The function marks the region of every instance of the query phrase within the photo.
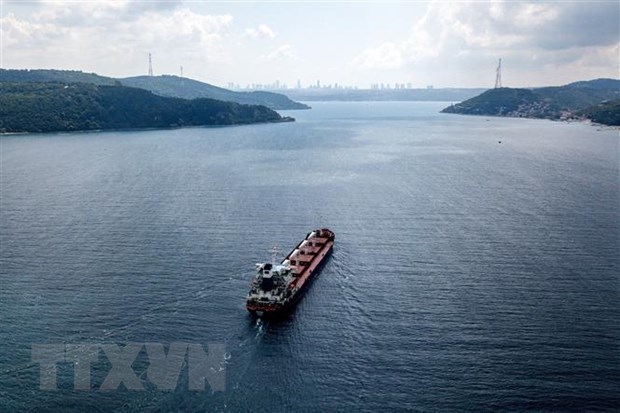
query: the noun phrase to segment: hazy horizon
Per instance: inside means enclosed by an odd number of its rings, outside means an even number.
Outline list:
[[[0,67],[7,69],[51,69],[78,70],[113,77],[128,77],[148,74],[148,53],[152,54],[154,75],[180,75],[182,65],[184,76],[220,86],[281,83],[290,88],[303,87],[316,83],[370,88],[372,84],[408,84],[414,88],[437,87],[489,88],[494,85],[497,62],[501,57],[503,85],[510,87],[551,86],[598,78],[619,78],[620,4],[616,1],[539,2],[481,1],[469,2],[419,1],[405,2],[330,2],[271,1],[265,2],[158,1],[23,1],[5,0],[0,3]]]

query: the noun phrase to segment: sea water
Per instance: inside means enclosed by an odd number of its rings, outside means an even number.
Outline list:
[[[313,103],[313,110],[284,112],[297,122],[217,128],[5,136],[1,138],[0,277],[0,411],[124,412],[269,411],[275,412],[380,411],[610,411],[620,406],[620,240],[619,138],[617,130],[542,120],[470,117],[438,113],[448,103]],[[132,366],[144,389],[100,390],[112,367],[102,351],[90,367],[90,390],[75,389],[73,364],[57,364],[57,391],[41,389],[40,365],[32,360],[34,345],[158,343],[166,347],[175,343],[224,345],[225,390],[189,390],[186,363],[174,390],[163,391],[149,380],[147,355],[143,351]],[[269,261],[274,245],[282,257],[313,228],[328,227],[337,233],[334,253],[295,310],[281,321],[251,318],[244,305],[255,262]]]

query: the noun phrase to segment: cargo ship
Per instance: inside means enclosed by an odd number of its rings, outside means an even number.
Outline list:
[[[311,232],[279,263],[256,263],[256,275],[252,279],[245,307],[252,313],[261,316],[275,315],[283,313],[290,309],[298,300],[331,253],[335,239],[335,233],[325,227]]]

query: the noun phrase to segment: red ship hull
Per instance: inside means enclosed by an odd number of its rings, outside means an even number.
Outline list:
[[[290,310],[299,300],[327,260],[333,249],[335,234],[329,229],[324,228],[309,233],[285,258],[282,263],[289,262],[288,267],[296,269],[297,275],[288,285],[289,294],[286,299],[279,302],[264,302],[248,299],[246,306],[251,313],[261,316],[265,316],[281,314]]]

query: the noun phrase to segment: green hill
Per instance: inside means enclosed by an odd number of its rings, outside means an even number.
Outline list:
[[[142,76],[120,79],[123,85],[145,89],[162,96],[177,97],[188,99],[201,98],[208,98],[245,104],[261,104],[275,110],[296,109],[309,109],[309,106],[296,102],[281,94],[269,92],[236,92],[191,79],[174,76],[165,75],[163,76]]]
[[[6,83],[0,83],[0,132],[42,132],[144,128],[161,128],[187,126],[247,124],[261,122],[276,122],[292,120],[288,118],[283,118],[276,112],[263,106],[253,105],[246,105],[209,99],[198,99],[190,100],[157,96],[149,91],[122,86],[110,86],[79,83],[67,85],[63,83]]]
[[[449,113],[479,115],[557,119],[578,116],[578,111],[598,104],[604,101],[620,99],[620,81],[611,79],[597,79],[592,81],[578,82],[563,86],[532,89],[524,89],[502,88],[488,90],[480,95],[457,104],[444,108],[442,112]]]
[[[594,122],[606,125],[615,126],[620,126],[620,100],[614,100],[601,103],[578,112],[578,115],[582,116],[591,120]]]
[[[112,78],[101,76],[94,73],[85,73],[80,71],[70,70],[36,69],[26,70],[0,69],[0,82],[11,82],[15,83],[30,82],[47,82],[70,83],[86,83],[98,85],[115,85],[117,80]]]
[[[566,86],[577,88],[598,89],[618,89],[619,85],[619,81],[614,79],[602,78],[598,78],[600,79],[596,79],[588,81],[580,81],[571,83]]]
[[[92,73],[85,73],[80,71],[58,70],[16,70],[0,69],[0,82],[55,82],[71,84],[76,83],[86,83],[98,85],[121,85],[148,90],[158,95],[168,97],[176,97],[185,99],[206,98],[238,103],[242,104],[263,105],[275,110],[309,109],[309,106],[296,102],[281,94],[269,92],[236,92],[191,79],[174,76],[141,76],[122,79],[109,78]]]

